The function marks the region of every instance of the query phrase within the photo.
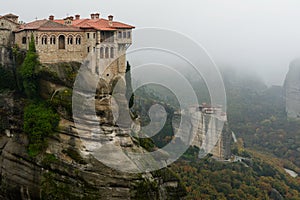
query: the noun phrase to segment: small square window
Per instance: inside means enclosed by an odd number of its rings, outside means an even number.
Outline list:
[[[22,44],[26,44],[27,42],[27,41],[26,37],[23,37],[22,40]]]

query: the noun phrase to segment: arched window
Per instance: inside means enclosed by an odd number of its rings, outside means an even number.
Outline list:
[[[114,58],[114,47],[111,47],[110,52],[110,58]]]
[[[104,48],[102,46],[100,49],[100,58],[104,58]]]
[[[76,38],[76,45],[80,45],[81,43],[81,38],[82,37],[78,36]]]
[[[59,39],[59,49],[65,49],[65,36],[64,35],[60,35],[58,41]]]
[[[105,58],[109,58],[109,48],[107,46],[105,49]]]
[[[73,36],[69,36],[68,39],[68,45],[72,45],[73,43]]]
[[[50,39],[50,43],[51,45],[55,45],[56,41],[56,40],[55,36],[51,36]]]
[[[42,43],[43,45],[47,45],[47,36],[43,36],[42,39]]]

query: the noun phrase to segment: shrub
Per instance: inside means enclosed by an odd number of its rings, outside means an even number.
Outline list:
[[[57,127],[59,122],[59,116],[55,113],[54,113],[52,109],[45,105],[41,103],[37,104],[32,103],[25,107],[24,112],[24,131],[27,135],[28,133],[29,141],[29,145],[28,149],[30,157],[31,156],[35,156],[41,152],[44,148],[46,146],[46,142],[45,138],[51,135]]]

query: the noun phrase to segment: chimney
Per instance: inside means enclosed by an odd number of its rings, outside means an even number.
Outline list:
[[[50,15],[49,18],[49,20],[53,21],[54,20],[54,16],[52,15]]]
[[[75,17],[71,16],[69,18],[72,22],[74,18]]]
[[[113,16],[111,15],[108,16],[109,21],[113,21]]]
[[[112,26],[113,25],[112,21],[113,23],[113,17],[114,16],[110,15],[108,17],[109,22],[109,26]]]
[[[80,15],[78,14],[76,14],[75,17],[76,20],[79,20],[80,19]]]
[[[99,19],[100,15],[100,13],[96,13],[94,14],[95,18],[95,19]]]
[[[95,14],[91,14],[91,19],[94,19],[95,18]]]

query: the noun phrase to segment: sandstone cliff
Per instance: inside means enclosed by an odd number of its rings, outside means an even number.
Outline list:
[[[287,73],[284,84],[285,93],[286,107],[287,116],[291,118],[299,118],[300,116],[300,59],[296,59],[290,64],[288,73]]]
[[[192,109],[181,111],[180,113],[176,113],[173,118],[173,122],[174,132],[179,132],[178,137],[186,144],[190,143],[191,145],[200,148],[199,157],[202,157],[210,153],[217,159],[221,160],[225,160],[230,158],[231,154],[231,144],[232,138],[226,121],[226,117],[215,114],[206,114],[194,108],[190,108]],[[184,116],[182,122],[181,129],[178,125],[182,116]],[[187,138],[186,135],[190,135],[191,138]]]
[[[28,136],[22,132],[23,120],[22,114],[25,102],[16,92],[10,91],[2,92],[0,96],[0,117],[1,121],[0,148],[0,198],[3,199],[180,199],[185,193],[185,191],[176,175],[167,168],[155,172],[141,173],[138,174],[121,172],[108,167],[90,155],[84,153],[87,152],[78,133],[78,127],[75,126],[71,114],[71,102],[72,84],[76,75],[79,65],[75,63],[62,63],[55,66],[44,66],[41,70],[40,75],[40,86],[41,96],[55,107],[61,118],[58,129],[47,141],[48,146],[46,151],[34,158],[29,156],[27,152]],[[111,101],[111,89],[105,90],[97,90],[98,99],[95,106],[101,127],[104,131],[101,138],[109,141],[113,141],[117,147],[133,151],[145,151],[137,141],[132,140],[126,129],[115,125],[113,121]],[[99,83],[107,85],[110,85],[104,81]]]

